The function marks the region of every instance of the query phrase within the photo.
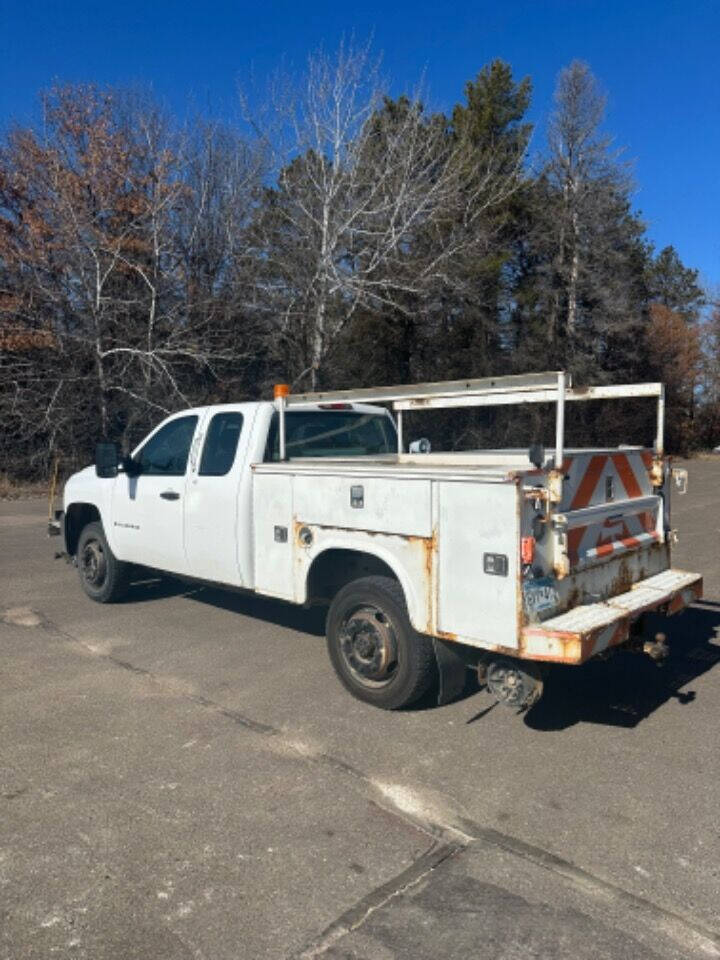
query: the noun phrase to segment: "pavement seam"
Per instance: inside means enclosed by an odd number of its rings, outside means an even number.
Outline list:
[[[97,659],[106,661],[113,666],[143,677],[161,687],[169,687],[176,696],[213,712],[220,716],[253,733],[278,740],[300,760],[329,769],[350,777],[369,788],[375,796],[372,802],[393,816],[434,841],[448,839],[452,842],[462,836],[461,832],[410,815],[392,803],[383,802],[384,796],[376,783],[367,774],[343,760],[326,753],[315,753],[298,748],[280,728],[250,718],[238,711],[227,707],[201,694],[184,693],[173,688],[163,676],[108,653],[101,653],[85,642],[60,628],[40,611],[35,611],[41,619],[40,628],[53,633],[72,645],[77,645]]]
[[[407,868],[388,881],[374,889],[334,921],[313,941],[292,955],[288,960],[311,960],[322,955],[339,940],[364,924],[371,914],[419,883],[443,863],[465,849],[466,844],[456,843],[435,844]]]

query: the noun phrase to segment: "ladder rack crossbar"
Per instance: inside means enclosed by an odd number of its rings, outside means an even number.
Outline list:
[[[545,390],[557,387],[559,372],[546,372],[519,375],[381,387],[318,392],[301,394],[290,394],[285,401],[288,408],[321,403],[348,402],[382,403],[467,396],[478,397],[501,393],[524,392],[530,390]]]
[[[551,389],[539,388],[532,390],[521,390],[510,392],[495,392],[484,394],[468,394],[464,396],[445,396],[426,398],[413,398],[394,402],[393,407],[396,411],[423,409],[445,409],[469,406],[493,406],[532,403],[555,402],[558,397],[558,388]],[[663,386],[659,383],[646,383],[569,389],[565,393],[565,401],[586,401],[590,400],[647,397],[659,397]]]

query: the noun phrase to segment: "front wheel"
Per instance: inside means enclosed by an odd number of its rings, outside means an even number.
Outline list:
[[[81,532],[78,542],[76,558],[82,588],[89,597],[97,602],[104,603],[115,602],[121,599],[128,590],[129,566],[115,557],[109,546],[101,522],[93,522],[86,525]]]
[[[410,623],[402,589],[396,581],[386,577],[372,576],[354,581],[340,590],[330,606],[327,621],[327,640],[329,656],[340,681],[356,698],[388,710],[404,707],[419,699],[430,687],[437,675],[432,640],[415,632]]]

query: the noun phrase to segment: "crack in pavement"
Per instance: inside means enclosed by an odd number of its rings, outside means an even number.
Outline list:
[[[371,914],[419,883],[440,865],[467,847],[465,843],[452,843],[434,844],[429,850],[403,871],[369,893],[329,925],[316,939],[296,953],[292,954],[289,960],[310,960],[323,954],[341,938],[360,927]]]
[[[529,861],[562,877],[575,885],[613,899],[627,907],[640,919],[651,924],[661,924],[666,933],[686,947],[688,933],[708,956],[720,958],[720,933],[704,928],[691,916],[670,910],[592,873],[549,851],[461,816],[454,822],[442,822],[423,815],[423,804],[399,805],[393,791],[349,763],[324,752],[315,752],[296,741],[289,740],[286,733],[277,727],[250,718],[202,695],[179,691],[173,680],[99,650],[63,630],[38,611],[34,611],[40,619],[39,627],[56,635],[114,666],[144,677],[182,698],[214,712],[253,733],[276,740],[297,757],[336,770],[369,788],[387,802],[375,801],[385,811],[433,839],[431,847],[408,868],[370,893],[328,926],[320,937],[292,959],[299,960],[319,956],[339,939],[362,924],[372,912],[420,881],[443,862],[474,842],[486,843]],[[413,794],[408,788],[403,788],[403,795]]]

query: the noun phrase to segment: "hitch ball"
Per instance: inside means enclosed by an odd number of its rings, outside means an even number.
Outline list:
[[[643,652],[649,656],[659,665],[662,665],[669,655],[669,649],[665,633],[658,632],[653,640],[646,640],[643,644]]]

